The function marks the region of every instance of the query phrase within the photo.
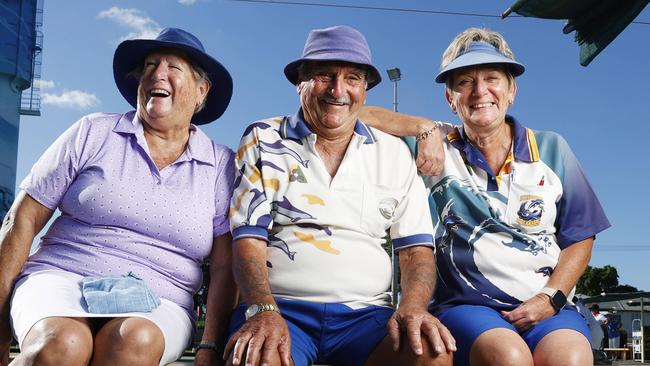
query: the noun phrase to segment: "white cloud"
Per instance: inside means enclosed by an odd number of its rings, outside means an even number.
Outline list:
[[[54,81],[48,80],[40,79],[35,81],[37,82],[36,86],[37,86],[42,90],[46,90],[55,88],[56,84]]]
[[[178,0],[179,3],[183,5],[189,5],[187,6],[195,4],[198,1],[196,0]]]
[[[120,41],[128,39],[154,39],[162,29],[156,21],[146,16],[141,10],[130,8],[130,9],[115,7],[102,11],[96,16],[100,19],[109,19],[131,30],[126,36],[122,37]]]
[[[98,98],[93,94],[77,90],[72,90],[70,91],[64,91],[63,93],[59,94],[42,93],[42,103],[45,105],[50,105],[64,108],[85,109],[98,105],[100,102]]]

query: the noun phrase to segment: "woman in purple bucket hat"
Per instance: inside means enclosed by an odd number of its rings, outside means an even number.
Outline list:
[[[217,120],[224,113],[232,94],[232,80],[227,70],[214,58],[208,54],[195,36],[181,29],[167,27],[155,38],[122,41],[114,53],[113,72],[118,91],[135,110],[124,113],[95,113],[83,117],[62,134],[43,155],[20,185],[21,191],[6,217],[0,232],[0,365],[7,365],[12,332],[22,350],[11,365],[143,365],[163,365],[178,359],[190,343],[195,327],[193,296],[202,284],[201,262],[210,255],[212,269],[207,311],[214,315],[208,320],[197,356],[198,362],[220,359],[217,346],[225,337],[227,316],[234,305],[236,293],[230,269],[230,243],[228,212],[233,176],[233,151],[215,143],[196,126]],[[58,209],[61,213],[54,220],[34,253],[29,254],[32,241]]]

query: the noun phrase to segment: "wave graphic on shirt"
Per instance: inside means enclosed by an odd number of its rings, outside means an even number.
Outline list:
[[[530,297],[529,284],[537,282],[541,273],[523,268],[520,264],[532,261],[540,253],[545,253],[547,245],[542,239],[538,242],[500,221],[501,211],[487,205],[494,199],[505,203],[506,199],[495,192],[487,192],[453,176],[447,176],[432,187],[430,197],[440,219],[436,228],[438,233],[444,228],[442,235],[438,234],[439,266],[440,290],[435,294],[441,298],[437,301],[444,302],[446,297],[452,298],[460,296],[469,297],[469,303],[487,304],[502,308],[515,306]],[[518,281],[508,280],[515,275]],[[511,268],[503,265],[514,263]],[[483,219],[478,223],[476,217]]]
[[[277,155],[289,155],[297,161],[306,168],[308,167],[309,160],[303,160],[299,154],[295,151],[288,147],[283,144],[281,140],[279,140],[273,143],[268,143],[263,141],[259,141],[259,147],[261,151],[272,154]]]

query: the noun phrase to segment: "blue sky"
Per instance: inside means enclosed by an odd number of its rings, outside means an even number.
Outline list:
[[[650,70],[648,66],[650,25],[632,24],[586,68],[579,65],[578,48],[571,35],[562,34],[563,21],[516,17],[503,20],[497,18],[254,3],[225,0],[111,0],[70,0],[63,2],[44,0],[44,44],[41,88],[43,100],[41,117],[21,117],[17,180],[21,180],[40,155],[55,138],[82,115],[97,111],[122,112],[130,109],[115,87],[112,74],[112,58],[115,47],[121,40],[138,36],[153,37],[163,27],[174,26],[186,29],[198,36],[208,51],[228,68],[234,79],[234,95],[228,109],[221,119],[203,128],[214,140],[235,149],[245,126],[256,119],[293,113],[299,104],[295,89],[284,77],[282,71],[285,64],[300,56],[307,33],[311,29],[343,24],[354,26],[365,34],[372,48],[375,65],[381,70],[399,66],[403,75],[398,87],[399,109],[404,112],[459,123],[445,103],[443,87],[432,82],[442,53],[455,34],[471,26],[487,27],[501,32],[510,44],[517,59],[528,67],[526,73],[518,79],[518,95],[510,113],[532,129],[557,131],[565,137],[581,162],[613,226],[598,237],[590,265],[599,266],[610,264],[618,268],[621,282],[650,291],[650,241],[646,232],[650,199],[647,193],[650,165],[643,155],[650,132]],[[498,15],[514,1],[448,1],[384,0],[378,1],[320,0],[319,3],[401,8]],[[368,93],[367,104],[392,107],[392,86],[384,74],[385,81]],[[647,7],[635,20],[650,23],[650,11]]]

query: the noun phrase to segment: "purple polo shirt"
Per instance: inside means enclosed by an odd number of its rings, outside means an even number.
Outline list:
[[[213,238],[229,231],[228,211],[233,179],[233,153],[229,148],[215,143],[199,129],[192,125],[187,149],[175,162],[159,171],[150,156],[141,123],[133,111],[125,114],[98,113],[85,116],[66,131],[49,147],[20,185],[25,192],[45,206],[53,210],[58,208],[61,212],[42,239],[38,250],[29,257],[21,272],[21,277],[40,270],[60,269],[86,276],[114,276],[132,272],[139,277],[158,295],[180,305],[192,316],[193,296],[202,282],[201,262],[211,251]]]

